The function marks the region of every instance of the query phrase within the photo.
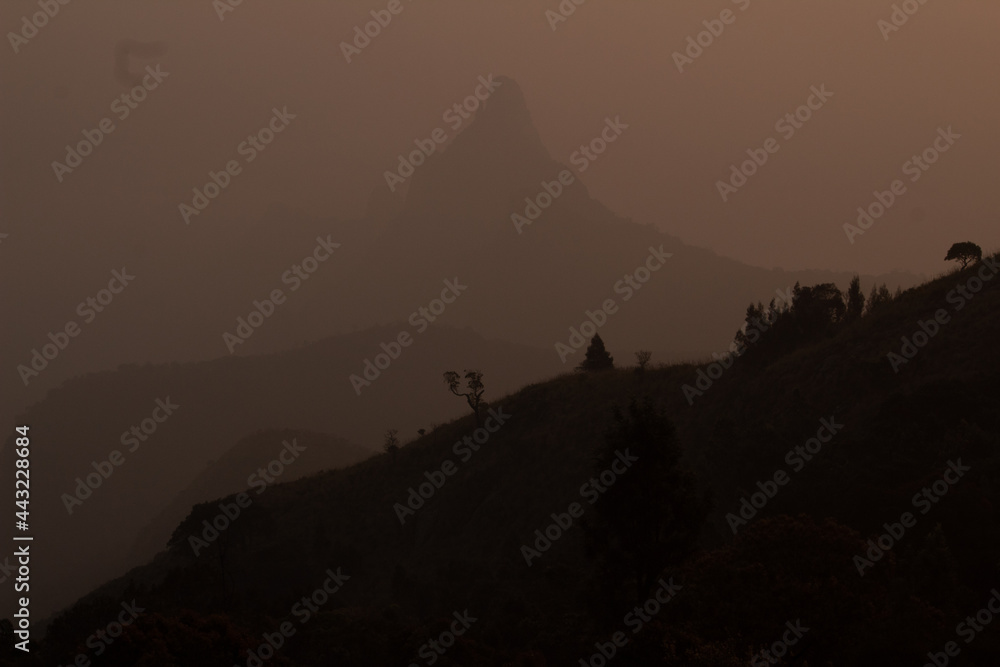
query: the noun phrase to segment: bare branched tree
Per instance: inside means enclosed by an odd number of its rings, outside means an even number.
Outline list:
[[[467,391],[461,391],[461,377],[457,372],[451,371],[444,373],[444,379],[451,392],[457,396],[465,397],[474,414],[477,427],[480,425],[481,411],[486,408],[486,404],[482,397],[484,392],[484,385],[482,379],[483,373],[477,370],[466,370],[465,375]]]

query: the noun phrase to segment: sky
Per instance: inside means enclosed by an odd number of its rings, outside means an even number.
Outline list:
[[[508,75],[521,85],[545,147],[561,163],[598,135],[606,118],[620,118],[629,131],[582,175],[593,196],[617,213],[754,266],[872,272],[901,269],[935,276],[950,243],[964,239],[997,248],[996,166],[998,93],[987,77],[999,8],[985,1],[927,3],[886,39],[877,22],[891,20],[892,3],[713,2],[709,3],[585,2],[563,21],[551,22],[558,2],[403,2],[389,24],[348,63],[341,45],[388,3],[269,2],[248,0],[226,12],[207,0],[188,3],[75,2],[66,5],[32,38],[9,53],[2,74],[5,126],[3,174],[4,259],[37,284],[80,248],[122,246],[144,253],[161,244],[199,243],[199,234],[238,234],[248,219],[277,202],[318,217],[360,217],[398,155],[441,125],[443,111],[472,93],[480,75]],[[296,114],[295,124],[194,223],[186,226],[176,207],[233,157],[242,140],[266,124],[275,106]],[[126,118],[118,121],[110,104],[127,89],[115,74],[115,47],[125,40],[165,45],[162,54],[132,61],[133,72],[157,62],[170,75]],[[50,163],[65,157],[65,146],[108,116],[116,121],[116,129],[78,169],[59,182]],[[903,172],[904,163],[933,144],[940,128],[950,128],[962,138],[914,183]],[[771,137],[780,147],[724,202],[718,184]],[[851,236],[844,230],[898,178],[907,190],[864,234]],[[790,139],[774,128],[777,121],[806,103],[815,85],[833,94]],[[707,26],[722,32],[679,72],[675,56]],[[16,1],[0,8],[3,25],[17,28],[36,3]]]

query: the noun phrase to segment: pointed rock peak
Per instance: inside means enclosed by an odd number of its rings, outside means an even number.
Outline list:
[[[488,88],[483,82],[492,82],[492,91],[485,100],[467,99],[466,109],[479,107],[445,149],[416,169],[411,181],[404,214],[410,224],[425,222],[477,218],[508,208],[521,192],[538,186],[541,179],[554,180],[561,168],[548,153],[533,123],[523,91],[513,79],[503,76],[482,76],[478,84],[481,96]]]
[[[524,92],[515,80],[508,76],[490,76],[480,78],[493,84],[493,91],[476,113],[471,126],[467,131],[477,127],[479,131],[526,130],[532,135],[537,136]]]
[[[463,149],[467,152],[484,148],[496,150],[506,146],[508,154],[520,153],[525,156],[550,158],[534,125],[524,92],[514,79],[504,76],[488,75],[479,78],[481,87],[477,91],[487,91],[489,96],[481,101],[471,120],[459,132],[448,150]],[[475,108],[475,98],[466,98],[466,108]]]

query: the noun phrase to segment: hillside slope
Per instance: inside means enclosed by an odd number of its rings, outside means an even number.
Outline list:
[[[255,433],[242,439],[216,460],[209,462],[198,476],[140,531],[130,553],[130,562],[142,563],[150,559],[164,547],[174,528],[189,512],[194,505],[240,492],[252,490],[256,494],[260,494],[271,484],[279,480],[285,483],[326,470],[341,468],[361,461],[373,454],[372,450],[356,446],[341,439],[313,432],[288,430],[281,431],[267,430]]]
[[[333,655],[344,665],[401,665],[414,660],[423,643],[442,632],[452,611],[468,610],[479,620],[440,664],[575,664],[626,624],[635,601],[618,595],[600,599],[601,572],[587,555],[582,529],[573,525],[528,567],[520,549],[580,497],[580,486],[595,474],[595,459],[614,408],[637,396],[655,399],[676,425],[686,460],[715,502],[693,556],[662,573],[684,587],[664,610],[646,621],[616,658],[616,664],[738,665],[772,644],[796,618],[811,629],[791,653],[798,664],[914,664],[955,638],[955,624],[984,605],[998,576],[1000,447],[1000,281],[994,280],[969,299],[955,297],[979,266],[916,288],[829,338],[753,365],[740,360],[690,405],[683,386],[695,383],[700,368],[691,365],[561,376],[491,403],[506,421],[474,454],[455,444],[475,430],[471,416],[443,425],[398,452],[271,489],[224,541],[226,557],[193,554],[188,542],[219,509],[202,504],[177,528],[170,551],[91,595],[52,625],[51,646],[67,649],[87,626],[86,615],[137,595],[164,618],[177,618],[181,607],[235,626],[218,658],[245,664],[246,652],[289,616],[294,604],[339,567],[350,577],[329,603],[282,648],[275,664],[308,665]],[[780,469],[791,479],[733,536],[728,515]],[[896,546],[858,573],[856,558],[907,509],[918,517]],[[887,357],[941,308],[951,319],[896,373]],[[395,506],[449,461],[458,469],[402,524]],[[988,632],[962,651],[967,665],[997,664],[1000,642]],[[964,470],[923,514],[911,497],[940,479],[948,468]],[[800,467],[786,454],[816,436],[824,423],[836,433]]]
[[[379,449],[384,431],[397,427],[405,440],[419,429],[461,414],[467,408],[441,381],[444,370],[480,367],[486,374],[488,393],[509,391],[534,378],[554,373],[559,361],[547,351],[485,339],[469,331],[431,327],[412,342],[371,384],[356,391],[348,377],[365,372],[365,360],[375,358],[402,330],[415,331],[405,323],[320,340],[281,354],[223,358],[201,363],[127,366],[113,372],[90,374],[66,383],[20,415],[20,423],[30,426],[36,454],[32,464],[32,518],[37,537],[49,546],[32,561],[37,575],[32,600],[38,614],[51,613],[113,576],[142,562],[129,552],[140,530],[194,480],[205,465],[246,436],[262,429],[289,428],[332,434],[368,449]],[[0,456],[5,469],[13,468],[12,434]],[[120,465],[105,464],[117,450],[124,460]],[[13,477],[2,482],[13,498]],[[67,563],[61,554],[72,550],[74,561]],[[108,473],[102,480],[98,468]]]

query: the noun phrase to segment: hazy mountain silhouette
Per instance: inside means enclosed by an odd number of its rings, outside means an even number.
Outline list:
[[[550,156],[532,120],[524,93],[513,79],[499,76],[494,78],[498,87],[482,105],[472,121],[447,147],[440,155],[432,156],[426,164],[416,169],[406,196],[406,205],[392,233],[400,227],[411,227],[436,236],[452,235],[481,242],[493,232],[510,232],[509,212],[522,191],[536,196],[542,180],[554,180],[563,167]],[[571,197],[585,195],[585,188],[572,188]]]
[[[637,348],[651,349],[659,361],[692,359],[724,351],[740,321],[737,315],[750,300],[766,300],[796,283],[836,282],[845,288],[851,274],[825,271],[782,271],[756,268],[685,243],[652,227],[621,219],[589,195],[583,174],[565,159],[553,159],[532,123],[529,104],[515,80],[498,76],[499,86],[470,120],[408,180],[405,195],[391,193],[383,180],[373,185],[366,219],[314,218],[285,205],[273,205],[256,219],[240,221],[240,235],[223,234],[213,227],[195,225],[146,263],[135,265],[128,257],[116,260],[138,276],[134,284],[27,388],[13,372],[0,381],[12,399],[10,410],[18,411],[60,382],[80,373],[115,367],[124,360],[182,361],[212,359],[229,353],[220,338],[275,288],[284,288],[289,299],[248,344],[236,348],[235,355],[277,352],[330,335],[405,319],[440,293],[442,280],[458,277],[470,290],[441,319],[446,326],[471,327],[484,336],[550,349],[610,296],[617,281],[644,263],[651,245],[675,256],[607,325],[616,353],[628,356]],[[46,332],[59,330],[87,290],[65,297],[54,315],[26,307],[9,343],[20,364],[28,364],[31,350],[47,343]],[[285,271],[311,253],[319,237],[342,245],[295,293],[282,280]],[[538,219],[518,232],[510,216],[525,213],[526,198],[534,199],[567,168],[574,180]],[[85,261],[96,292],[104,279],[89,256],[67,257],[66,271]],[[863,278],[866,286],[876,281],[906,287],[918,280],[908,273]],[[176,271],[177,256],[184,256],[184,272]],[[600,136],[602,121],[584,141]]]
[[[554,667],[653,667],[1000,665],[995,598],[1000,602],[1000,252],[1000,192],[995,187],[1000,95],[991,85],[1000,2],[775,3],[473,2],[280,2],[114,3],[35,0],[0,5],[12,54],[0,74],[6,123],[0,162],[0,309],[5,315],[0,489],[15,506],[0,532],[0,667],[317,667]]]
[[[364,258],[347,271],[365,275],[367,286],[386,297],[376,301],[358,291],[341,291],[332,299],[348,312],[377,317],[406,312],[422,301],[445,276],[457,275],[471,287],[459,306],[445,315],[449,323],[473,328],[507,340],[552,348],[557,341],[568,339],[570,326],[577,326],[607,298],[623,299],[612,291],[617,281],[643,264],[651,246],[674,254],[665,270],[654,276],[637,298],[609,320],[608,327],[620,353],[628,357],[637,348],[651,349],[659,360],[690,359],[724,351],[740,323],[734,316],[751,300],[768,300],[796,283],[836,282],[846,287],[851,274],[822,271],[772,271],[752,267],[685,244],[674,237],[618,217],[590,196],[581,173],[571,164],[551,158],[531,120],[529,106],[515,80],[497,76],[500,85],[469,124],[442,150],[429,157],[408,180],[402,211],[384,225],[376,239],[343,261]],[[557,183],[560,172],[571,171],[573,180],[534,223],[517,228],[511,215],[525,216],[526,200],[546,193],[543,183]],[[864,276],[865,286],[877,281],[907,288],[918,280],[914,275]],[[385,201],[377,187],[372,201]],[[596,138],[606,125],[594,127]]]
[[[95,529],[103,541],[92,544],[96,581],[78,572],[53,583],[56,605],[122,568],[121,558],[139,528],[189,482],[192,468],[219,454],[206,440],[221,448],[260,428],[310,428],[363,444],[392,425],[413,430],[438,414],[429,405],[453,411],[447,395],[434,394],[442,370],[474,366],[479,337],[463,337],[464,359],[455,347],[423,357],[421,337],[397,369],[401,373],[419,359],[423,369],[402,384],[380,381],[369,392],[382,409],[361,410],[347,378],[406,326],[409,316],[439,296],[447,280],[468,286],[434,323],[472,329],[488,337],[536,348],[519,355],[500,351],[520,349],[497,342],[482,356],[492,391],[509,389],[580,363],[582,348],[562,361],[554,348],[610,297],[620,306],[600,331],[614,357],[628,360],[636,349],[652,349],[655,361],[698,358],[727,350],[748,301],[768,300],[796,283],[837,281],[845,288],[850,275],[819,271],[788,272],[757,269],[687,245],[657,230],[618,218],[590,196],[578,175],[537,221],[517,232],[509,217],[567,168],[549,156],[533,126],[524,96],[515,81],[500,77],[501,86],[445,149],[416,170],[401,213],[374,224],[310,219],[287,207],[275,206],[247,226],[245,235],[227,240],[227,264],[218,262],[219,248],[207,243],[185,246],[188,268],[175,284],[154,279],[169,272],[166,253],[159,267],[149,266],[93,326],[24,391],[23,385],[11,393],[16,397],[36,396],[69,373],[137,354],[155,359],[214,358],[229,354],[221,332],[235,332],[237,322],[276,287],[285,287],[288,299],[230,358],[190,365],[107,374],[71,382],[25,414],[37,423],[69,429],[70,415],[85,415],[92,428],[53,434],[52,442],[73,442],[73,453],[47,469],[50,507],[61,540],[70,543],[93,529],[83,517],[98,514],[87,507],[70,517],[58,498],[117,446],[117,434],[152,409],[152,400],[169,394],[185,406],[179,418],[165,425],[164,435],[185,425],[180,440],[124,466],[134,498],[119,511],[113,494],[100,491],[87,503],[126,513],[116,528]],[[310,253],[319,239],[342,244],[294,293],[280,280],[284,270]],[[661,247],[673,256],[628,303],[612,287]],[[352,334],[305,349],[244,364],[241,357],[282,350],[363,324],[400,322],[400,326],[364,335]],[[32,326],[28,315],[19,332],[52,330],[50,320]],[[514,368],[497,368],[500,356],[518,359]],[[888,276],[889,284],[907,284],[909,275]],[[197,336],[178,323],[198,320]],[[122,332],[130,333],[120,346],[107,344]],[[330,395],[315,390],[329,377]],[[95,381],[102,394],[82,388]],[[22,349],[41,344],[33,337]]]

